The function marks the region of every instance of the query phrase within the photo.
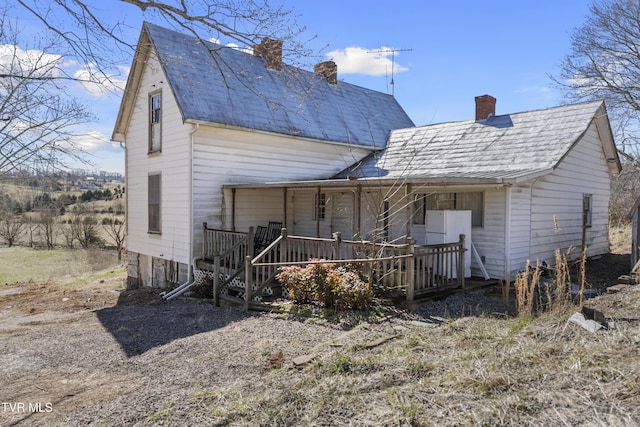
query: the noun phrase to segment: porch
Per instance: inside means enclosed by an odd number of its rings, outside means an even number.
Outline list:
[[[358,264],[373,287],[404,299],[409,302],[424,294],[465,286],[465,236],[460,234],[458,242],[419,246],[410,238],[405,244],[394,244],[365,241],[342,240],[340,233],[334,233],[333,239],[288,235],[286,228],[281,228],[278,236],[274,234],[273,227],[269,227],[272,240],[265,245],[259,244],[264,234],[255,232],[252,226],[247,233],[207,228],[206,222],[203,226],[203,239],[202,258],[196,262],[194,275],[199,283],[205,282],[212,286],[214,304],[219,305],[221,301],[247,309],[260,307],[265,301],[282,295],[282,289],[275,278],[282,266],[305,265],[330,261],[335,264]]]

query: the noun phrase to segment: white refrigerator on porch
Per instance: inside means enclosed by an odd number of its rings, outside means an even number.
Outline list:
[[[429,245],[458,242],[460,233],[465,235],[465,246],[466,250],[464,256],[465,269],[464,272],[465,277],[471,277],[471,231],[472,227],[471,222],[471,210],[427,210],[425,220],[426,224],[426,244]],[[457,272],[455,264],[452,269]],[[447,269],[448,265],[443,267]]]

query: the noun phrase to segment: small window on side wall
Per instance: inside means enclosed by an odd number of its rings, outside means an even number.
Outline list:
[[[161,174],[152,174],[148,176],[148,233],[161,234]]]
[[[149,120],[149,153],[160,152],[161,148],[162,130],[161,126],[162,118],[162,96],[161,92],[156,92],[149,95],[149,111],[150,115]]]
[[[592,194],[583,194],[583,225],[587,227],[591,227],[592,225],[593,198]]]

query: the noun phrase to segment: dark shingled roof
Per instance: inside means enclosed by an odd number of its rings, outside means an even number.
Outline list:
[[[330,85],[322,75],[286,65],[280,70],[268,69],[264,58],[239,50],[203,41],[191,36],[145,22],[143,29],[148,34],[158,56],[182,113],[183,119],[234,126],[296,136],[376,148],[385,148],[391,130],[415,126],[393,96],[342,82],[335,85]]]

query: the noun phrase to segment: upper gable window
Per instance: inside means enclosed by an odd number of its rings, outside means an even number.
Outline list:
[[[150,114],[149,121],[149,153],[157,152],[161,152],[161,142],[162,130],[161,126],[162,116],[162,96],[161,92],[156,92],[149,95],[149,110]]]

